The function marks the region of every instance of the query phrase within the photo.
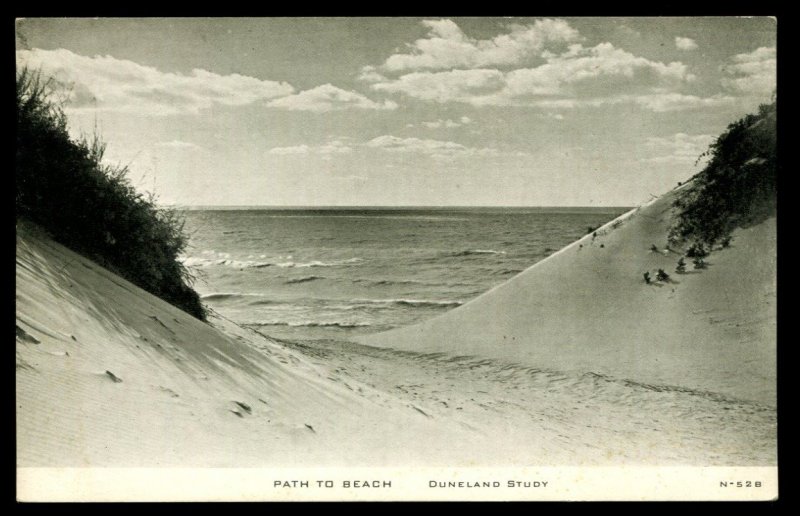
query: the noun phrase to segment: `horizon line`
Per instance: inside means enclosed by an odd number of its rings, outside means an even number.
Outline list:
[[[602,205],[598,206],[584,205],[246,205],[206,205],[202,204],[192,205],[173,204],[159,206],[163,208],[180,209],[273,209],[345,209],[489,209],[493,208],[538,209],[631,209],[636,205]]]

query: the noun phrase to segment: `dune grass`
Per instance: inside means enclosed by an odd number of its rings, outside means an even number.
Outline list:
[[[670,240],[688,242],[698,256],[718,243],[725,247],[730,243],[730,234],[736,227],[746,227],[759,223],[777,213],[777,143],[776,100],[770,103],[761,105],[757,113],[750,114],[729,125],[726,131],[719,136],[704,155],[710,157],[706,167],[693,178],[693,185],[673,203],[676,210],[675,222],[670,232]]]
[[[140,193],[131,184],[127,177],[127,167],[103,164],[105,145],[97,136],[75,140],[70,137],[62,105],[54,99],[54,83],[37,72],[24,68],[16,72],[16,214],[18,219],[31,221],[42,227],[57,241],[99,263],[144,289],[202,320],[206,319],[206,311],[192,285],[193,277],[178,259],[188,243],[181,216],[175,211],[158,208],[153,196]]]

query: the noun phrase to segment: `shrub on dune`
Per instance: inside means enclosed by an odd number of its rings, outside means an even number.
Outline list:
[[[202,320],[206,317],[205,309],[191,285],[193,279],[188,271],[177,259],[188,244],[181,217],[174,211],[158,208],[153,197],[138,193],[127,178],[127,167],[108,166],[102,162],[105,146],[98,138],[74,140],[68,134],[66,117],[60,105],[53,100],[53,84],[37,73],[24,68],[17,71],[16,84],[16,212],[18,219],[27,219],[44,228],[57,241],[99,263],[144,289]]]
[[[748,115],[729,125],[726,131],[719,136],[704,155],[711,157],[704,169],[693,177],[693,183],[673,204],[677,210],[675,222],[670,232],[670,238],[693,242],[696,246],[711,249],[716,241],[729,242],[730,233],[737,227],[746,227],[757,224],[774,215],[777,209],[777,143],[776,100],[768,104],[761,105],[757,113]]]

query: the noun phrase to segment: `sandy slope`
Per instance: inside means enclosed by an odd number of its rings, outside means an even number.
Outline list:
[[[731,247],[716,251],[707,259],[708,269],[695,271],[689,259],[686,275],[674,272],[679,253],[649,251],[652,243],[664,250],[674,191],[621,217],[562,250],[487,293],[458,308],[423,323],[359,339],[361,343],[398,349],[484,357],[563,372],[592,372],[646,384],[701,391],[775,406],[776,388],[776,236],[774,219],[735,233]],[[648,269],[654,278],[656,268],[664,268],[672,277],[672,282],[646,285],[641,276]]]
[[[18,227],[16,274],[16,359],[18,466],[117,466],[194,465],[239,466],[277,464],[282,465],[451,463],[454,448],[447,444],[458,441],[465,430],[436,423],[405,402],[308,363],[301,355],[218,317],[211,325],[202,323],[32,230]],[[431,436],[421,442],[417,435]]]

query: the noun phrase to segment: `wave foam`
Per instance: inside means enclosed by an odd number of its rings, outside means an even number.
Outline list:
[[[392,305],[418,307],[433,307],[460,306],[464,302],[456,300],[430,300],[404,299],[354,299],[353,302],[361,304],[372,305]]]
[[[452,256],[456,257],[476,255],[503,255],[507,253],[504,251],[499,251],[491,249],[475,249],[471,250],[465,250],[457,252],[452,254]]]
[[[203,267],[218,266],[224,266],[238,269],[251,268],[262,268],[274,266],[285,268],[329,267],[344,266],[355,264],[364,261],[360,258],[356,257],[343,260],[338,260],[326,262],[322,261],[296,262],[291,261],[287,262],[254,261],[248,260],[235,260],[227,258],[210,258],[209,257],[183,257],[178,260],[185,266]]]
[[[372,324],[364,322],[338,321],[296,321],[292,322],[288,321],[262,321],[258,322],[246,324],[246,326],[275,326],[298,327],[314,327],[347,328],[368,327]]]
[[[279,267],[288,268],[324,267],[329,267],[344,266],[358,263],[363,261],[361,258],[355,257],[349,259],[326,262],[321,261],[301,262],[288,262],[276,263],[275,265]]]

